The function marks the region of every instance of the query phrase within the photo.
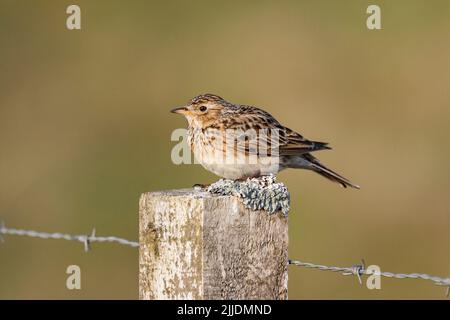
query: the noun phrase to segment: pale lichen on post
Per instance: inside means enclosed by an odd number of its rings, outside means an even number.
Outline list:
[[[241,198],[245,207],[254,210],[262,210],[271,214],[280,210],[286,215],[287,215],[290,209],[290,195],[286,186],[282,183],[277,183],[275,174],[256,178],[251,178],[241,181],[222,179],[210,185],[206,190],[214,194],[227,195],[232,195]]]
[[[189,189],[155,192],[143,194],[140,201],[140,266],[139,287],[141,299],[287,299],[288,239],[288,219],[286,214],[289,207],[289,194],[283,184],[276,184],[274,178],[265,178],[258,181],[252,179],[234,184],[230,181],[222,180],[210,186],[209,191]],[[273,193],[273,199],[269,199]]]

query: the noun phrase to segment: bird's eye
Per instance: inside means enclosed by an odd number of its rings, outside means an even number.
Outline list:
[[[205,112],[207,109],[207,107],[205,106],[200,106],[199,110],[202,112]]]

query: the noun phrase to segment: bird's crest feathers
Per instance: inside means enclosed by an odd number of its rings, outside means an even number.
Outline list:
[[[208,93],[204,94],[202,94],[197,96],[193,98],[189,101],[189,104],[195,105],[203,103],[212,102],[224,102],[225,100],[221,97],[217,95]]]

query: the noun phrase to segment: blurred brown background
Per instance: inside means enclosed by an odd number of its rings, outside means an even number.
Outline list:
[[[444,276],[450,276],[449,237],[450,147],[448,141],[450,130],[450,1],[142,1],[36,1],[0,0],[0,218],[10,227],[81,234],[96,227],[98,235],[114,235],[137,241],[137,205],[141,192],[185,187],[218,179],[197,165],[174,166],[170,161],[171,131],[186,125],[183,119],[167,111],[200,93],[214,92],[233,102],[262,106],[286,125],[312,139],[329,141],[335,150],[318,154],[323,162],[362,186],[362,190],[345,190],[312,173],[292,170],[281,173],[278,178],[289,186],[292,198],[290,218],[290,258],[317,263],[350,267],[364,257],[368,264],[378,264],[382,270],[396,272],[423,272]],[[81,243],[5,236],[5,243],[0,246],[0,298],[55,298],[68,299],[115,298],[138,299],[138,250],[114,244],[93,244],[93,251],[85,254]],[[444,298],[444,289],[426,281],[382,279],[382,289],[370,291],[351,277],[292,267],[289,272],[289,294],[291,299],[317,299]],[[82,9],[82,31],[66,30],[66,6],[76,2]],[[78,264],[82,272],[82,291],[68,291],[65,286],[67,265]],[[367,5],[379,4],[382,11],[382,31],[369,31],[366,27]]]

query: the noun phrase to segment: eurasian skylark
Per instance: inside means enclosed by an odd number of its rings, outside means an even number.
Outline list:
[[[272,174],[276,174],[280,171],[287,168],[299,168],[311,170],[344,187],[360,188],[359,186],[321,164],[311,153],[320,150],[331,149],[327,143],[308,140],[298,133],[280,124],[275,118],[265,111],[256,107],[244,105],[235,105],[214,94],[204,94],[193,98],[187,105],[172,110],[172,112],[184,115],[188,122],[188,142],[198,162],[206,169],[221,177],[229,179],[242,179]]]

